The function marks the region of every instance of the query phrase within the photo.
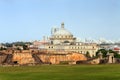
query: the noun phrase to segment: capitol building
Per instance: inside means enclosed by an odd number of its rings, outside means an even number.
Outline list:
[[[65,28],[64,23],[61,23],[61,27],[59,28],[52,28],[51,32],[51,36],[50,37],[46,39],[45,37],[44,40],[40,41],[34,41],[33,44],[35,46],[39,48],[37,49],[44,50],[48,50],[46,51],[51,52],[57,54],[66,54],[72,52],[81,53],[79,54],[84,54],[89,53],[91,57],[96,56],[96,52],[98,49],[98,47],[96,43],[85,43],[78,41],[77,40],[75,36],[74,38],[74,35],[69,31]]]

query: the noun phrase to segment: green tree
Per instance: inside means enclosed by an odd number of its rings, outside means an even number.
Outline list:
[[[17,50],[21,50],[18,46],[17,49]]]
[[[101,49],[97,51],[96,54],[97,56],[99,52],[100,54],[100,51],[103,55],[103,57],[107,57],[108,50],[104,49]]]
[[[109,52],[110,53],[114,53],[114,57],[116,58],[120,58],[120,54],[117,53],[119,52],[114,51],[110,49],[111,50],[101,49],[97,51],[96,54],[97,56],[100,51],[103,55],[103,57],[107,57],[107,53]]]
[[[23,45],[23,50],[28,50],[29,49],[27,45]]]
[[[86,57],[89,58],[91,58],[90,54],[87,50],[86,55]]]
[[[2,50],[6,50],[6,48],[0,47],[1,52]]]
[[[120,58],[120,53],[119,55],[117,51],[109,50],[109,53],[114,53],[114,57],[116,58]]]

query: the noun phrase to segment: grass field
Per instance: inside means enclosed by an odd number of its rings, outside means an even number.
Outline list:
[[[0,80],[120,80],[120,64],[116,64],[114,65],[49,65],[33,66],[27,66],[11,67],[0,67]]]

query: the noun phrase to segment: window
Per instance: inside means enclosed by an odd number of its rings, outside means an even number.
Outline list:
[[[66,38],[68,37],[66,36],[65,36]]]
[[[73,47],[70,48],[73,49]]]
[[[78,47],[75,47],[76,50]]]
[[[85,45],[84,48],[85,50]]]

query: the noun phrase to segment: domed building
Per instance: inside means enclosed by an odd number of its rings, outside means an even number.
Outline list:
[[[61,54],[63,54],[61,55],[75,52],[82,54],[88,54],[88,52],[91,57],[94,56],[96,56],[96,52],[99,48],[97,44],[95,43],[90,43],[77,41],[76,37],[74,37],[72,33],[66,29],[65,30],[64,23],[61,23],[61,27],[59,28],[52,28],[51,32],[51,36],[46,39],[42,40],[47,43],[41,44],[43,45],[36,43],[39,45],[37,45],[39,50],[42,50],[40,51],[44,50],[49,53],[58,54],[56,55]],[[35,46],[34,44],[33,46]]]
[[[64,23],[62,23],[61,26],[61,28],[57,29],[59,28],[56,28],[52,29],[52,35],[50,39],[51,40],[51,44],[65,44],[63,43],[70,44],[75,43],[76,39],[77,38],[73,37],[72,33],[65,29],[64,27]]]
[[[82,54],[86,54],[86,53],[88,54],[89,53],[91,57],[96,55],[96,51],[98,50],[98,47],[96,43],[88,43],[78,42],[71,32],[69,32],[66,28],[65,30],[64,23],[61,23],[61,27],[59,28],[52,28],[51,33],[51,35],[49,39],[50,43],[45,45],[44,44],[45,49],[49,52],[53,52],[51,53],[56,52],[58,53],[56,54],[65,54],[73,52],[81,53]]]
[[[99,48],[97,44],[95,43],[89,43],[77,41],[76,37],[72,36],[74,35],[64,27],[64,23],[61,23],[61,27],[59,28],[52,28],[51,32],[51,36],[46,38],[44,36],[43,41],[37,41],[37,42],[35,41],[32,46],[36,46],[35,47],[37,46],[37,50],[40,50],[38,51],[42,53],[39,55],[38,55],[42,62],[48,63],[49,62],[53,64],[58,64],[65,61],[70,62],[70,64],[74,64],[74,62],[76,63],[78,61],[85,61],[87,60],[86,56],[88,55],[90,57],[96,56],[96,52]]]

